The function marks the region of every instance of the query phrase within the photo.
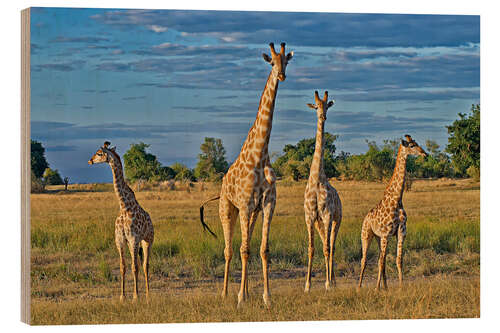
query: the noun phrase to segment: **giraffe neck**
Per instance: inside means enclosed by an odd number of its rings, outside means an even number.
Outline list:
[[[397,156],[396,163],[392,177],[385,191],[384,197],[391,199],[389,200],[395,199],[397,203],[402,199],[405,180],[406,168],[407,156],[402,151],[401,145],[400,145]]]
[[[116,153],[111,153],[111,157],[109,164],[112,170],[113,175],[113,179],[114,189],[119,201],[120,207],[121,210],[128,209],[132,208],[136,202],[135,196],[133,192],[130,188],[126,183],[124,179],[122,166],[121,161],[119,157]]]
[[[317,179],[321,180],[322,178],[326,178],[326,173],[325,175],[323,164],[324,166],[324,130],[325,120],[319,117],[318,119],[317,126],[315,149],[310,169],[310,174],[309,179]]]
[[[273,114],[278,87],[278,79],[276,74],[271,70],[263,92],[260,101],[258,113],[255,121],[246,139],[243,150],[252,150],[255,157],[259,160],[268,152],[268,145],[272,127]]]

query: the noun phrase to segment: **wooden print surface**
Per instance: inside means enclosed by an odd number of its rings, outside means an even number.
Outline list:
[[[45,8],[32,8],[22,12],[22,119],[23,137],[22,320],[36,325],[77,324],[448,318],[480,317],[480,181],[479,16],[152,10]]]

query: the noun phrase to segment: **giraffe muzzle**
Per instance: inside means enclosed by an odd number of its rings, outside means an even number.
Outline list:
[[[89,160],[88,163],[89,165],[93,165],[93,161],[91,160]]]
[[[281,81],[285,81],[286,77],[287,76],[283,73],[279,73],[278,75],[278,79]]]

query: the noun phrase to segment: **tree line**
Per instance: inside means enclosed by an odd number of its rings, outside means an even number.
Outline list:
[[[458,113],[459,118],[446,127],[449,135],[448,142],[444,150],[433,140],[426,140],[425,145],[429,157],[408,157],[407,168],[409,176],[414,178],[469,177],[479,180],[480,172],[480,104],[472,105],[470,114]],[[220,181],[230,165],[226,159],[226,152],[221,139],[205,137],[195,168],[191,169],[184,164],[178,162],[168,166],[163,166],[155,155],[146,151],[151,146],[142,142],[132,144],[123,156],[125,176],[129,182],[143,181],[154,182],[173,179],[183,181]],[[376,181],[380,181],[391,177],[395,163],[400,139],[387,139],[380,145],[373,141],[367,141],[367,152],[362,154],[352,154],[342,151],[337,155],[335,143],[339,136],[326,132],[324,139],[324,167],[327,177],[338,177],[342,179]],[[307,179],[315,148],[315,137],[300,140],[297,144],[286,144],[281,154],[274,155],[272,166],[278,177],[293,180]],[[32,186],[68,184],[68,177],[62,179],[58,171],[50,168],[45,157],[45,150],[40,142],[31,140],[31,149]]]

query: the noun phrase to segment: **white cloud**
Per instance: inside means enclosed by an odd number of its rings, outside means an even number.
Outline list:
[[[167,31],[168,29],[168,28],[163,26],[157,25],[151,25],[147,26],[148,29],[157,33],[161,33]]]

